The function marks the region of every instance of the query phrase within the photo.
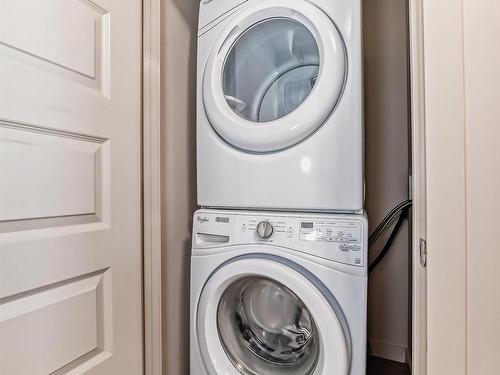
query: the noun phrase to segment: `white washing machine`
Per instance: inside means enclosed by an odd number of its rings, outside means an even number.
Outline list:
[[[198,44],[197,138],[198,204],[205,207],[270,208],[300,211],[361,212],[364,199],[363,160],[362,46],[362,17],[361,0],[203,0],[200,9]]]
[[[362,215],[306,215],[274,213],[202,210],[195,213],[191,270],[190,362],[192,375],[365,375],[366,359],[367,256],[367,219]]]

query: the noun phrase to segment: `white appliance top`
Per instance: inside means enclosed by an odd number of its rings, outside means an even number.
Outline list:
[[[347,265],[358,267],[366,267],[367,253],[368,226],[366,216],[362,215],[340,214],[300,214],[279,212],[275,213],[263,212],[208,210],[202,209],[194,214],[193,241],[193,249],[207,249],[243,245],[269,245],[287,248]]]
[[[202,0],[200,4],[199,21],[199,29],[203,28],[218,18],[225,15],[228,12],[237,7],[248,0]]]

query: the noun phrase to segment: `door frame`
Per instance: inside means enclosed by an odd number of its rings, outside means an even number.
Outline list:
[[[161,0],[143,0],[143,186],[144,286],[144,363],[145,375],[162,375],[162,327],[161,208],[162,203],[161,194],[161,141],[160,102]],[[421,265],[420,253],[421,239],[425,241],[427,237],[427,210],[426,143],[425,72],[423,0],[409,0],[409,25],[411,97],[412,149],[412,159],[413,169],[411,185],[413,203],[412,254],[412,342],[411,365],[413,375],[427,375],[427,269]]]
[[[411,117],[412,161],[411,196],[413,201],[412,212],[412,267],[411,271],[412,279],[412,294],[411,298],[412,314],[411,345],[412,351],[410,359],[412,374],[417,375],[427,375],[427,252],[427,222],[426,169],[425,79],[424,62],[424,33],[423,0],[409,0],[408,10],[409,14],[408,22],[409,26],[409,57]]]
[[[161,227],[161,215],[162,205],[161,192],[161,152],[160,91],[161,13],[161,0],[143,0],[143,144],[143,245],[144,249],[143,272],[143,283],[144,293],[143,297],[144,311],[144,375],[162,375],[162,312]]]

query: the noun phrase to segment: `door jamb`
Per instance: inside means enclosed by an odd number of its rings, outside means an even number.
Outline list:
[[[423,0],[409,0],[410,64],[412,144],[412,193],[413,205],[412,214],[413,230],[412,247],[413,251],[412,260],[412,343],[411,370],[413,375],[427,375],[427,275],[426,264],[421,261],[421,247],[426,240],[426,150],[425,111],[424,41]]]
[[[144,375],[162,375],[162,296],[161,247],[161,150],[160,95],[160,64],[161,40],[160,27],[161,23],[160,0],[143,0],[143,118],[143,240],[144,252],[143,256],[144,320]]]

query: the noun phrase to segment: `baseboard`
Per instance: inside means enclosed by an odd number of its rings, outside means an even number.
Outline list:
[[[371,349],[370,355],[377,357],[394,361],[402,363],[406,363],[407,349],[403,347],[382,342],[374,340],[369,340],[370,351]]]
[[[406,362],[411,370],[412,368],[413,370],[412,355],[412,354],[410,350],[408,349],[405,350],[406,356]]]

